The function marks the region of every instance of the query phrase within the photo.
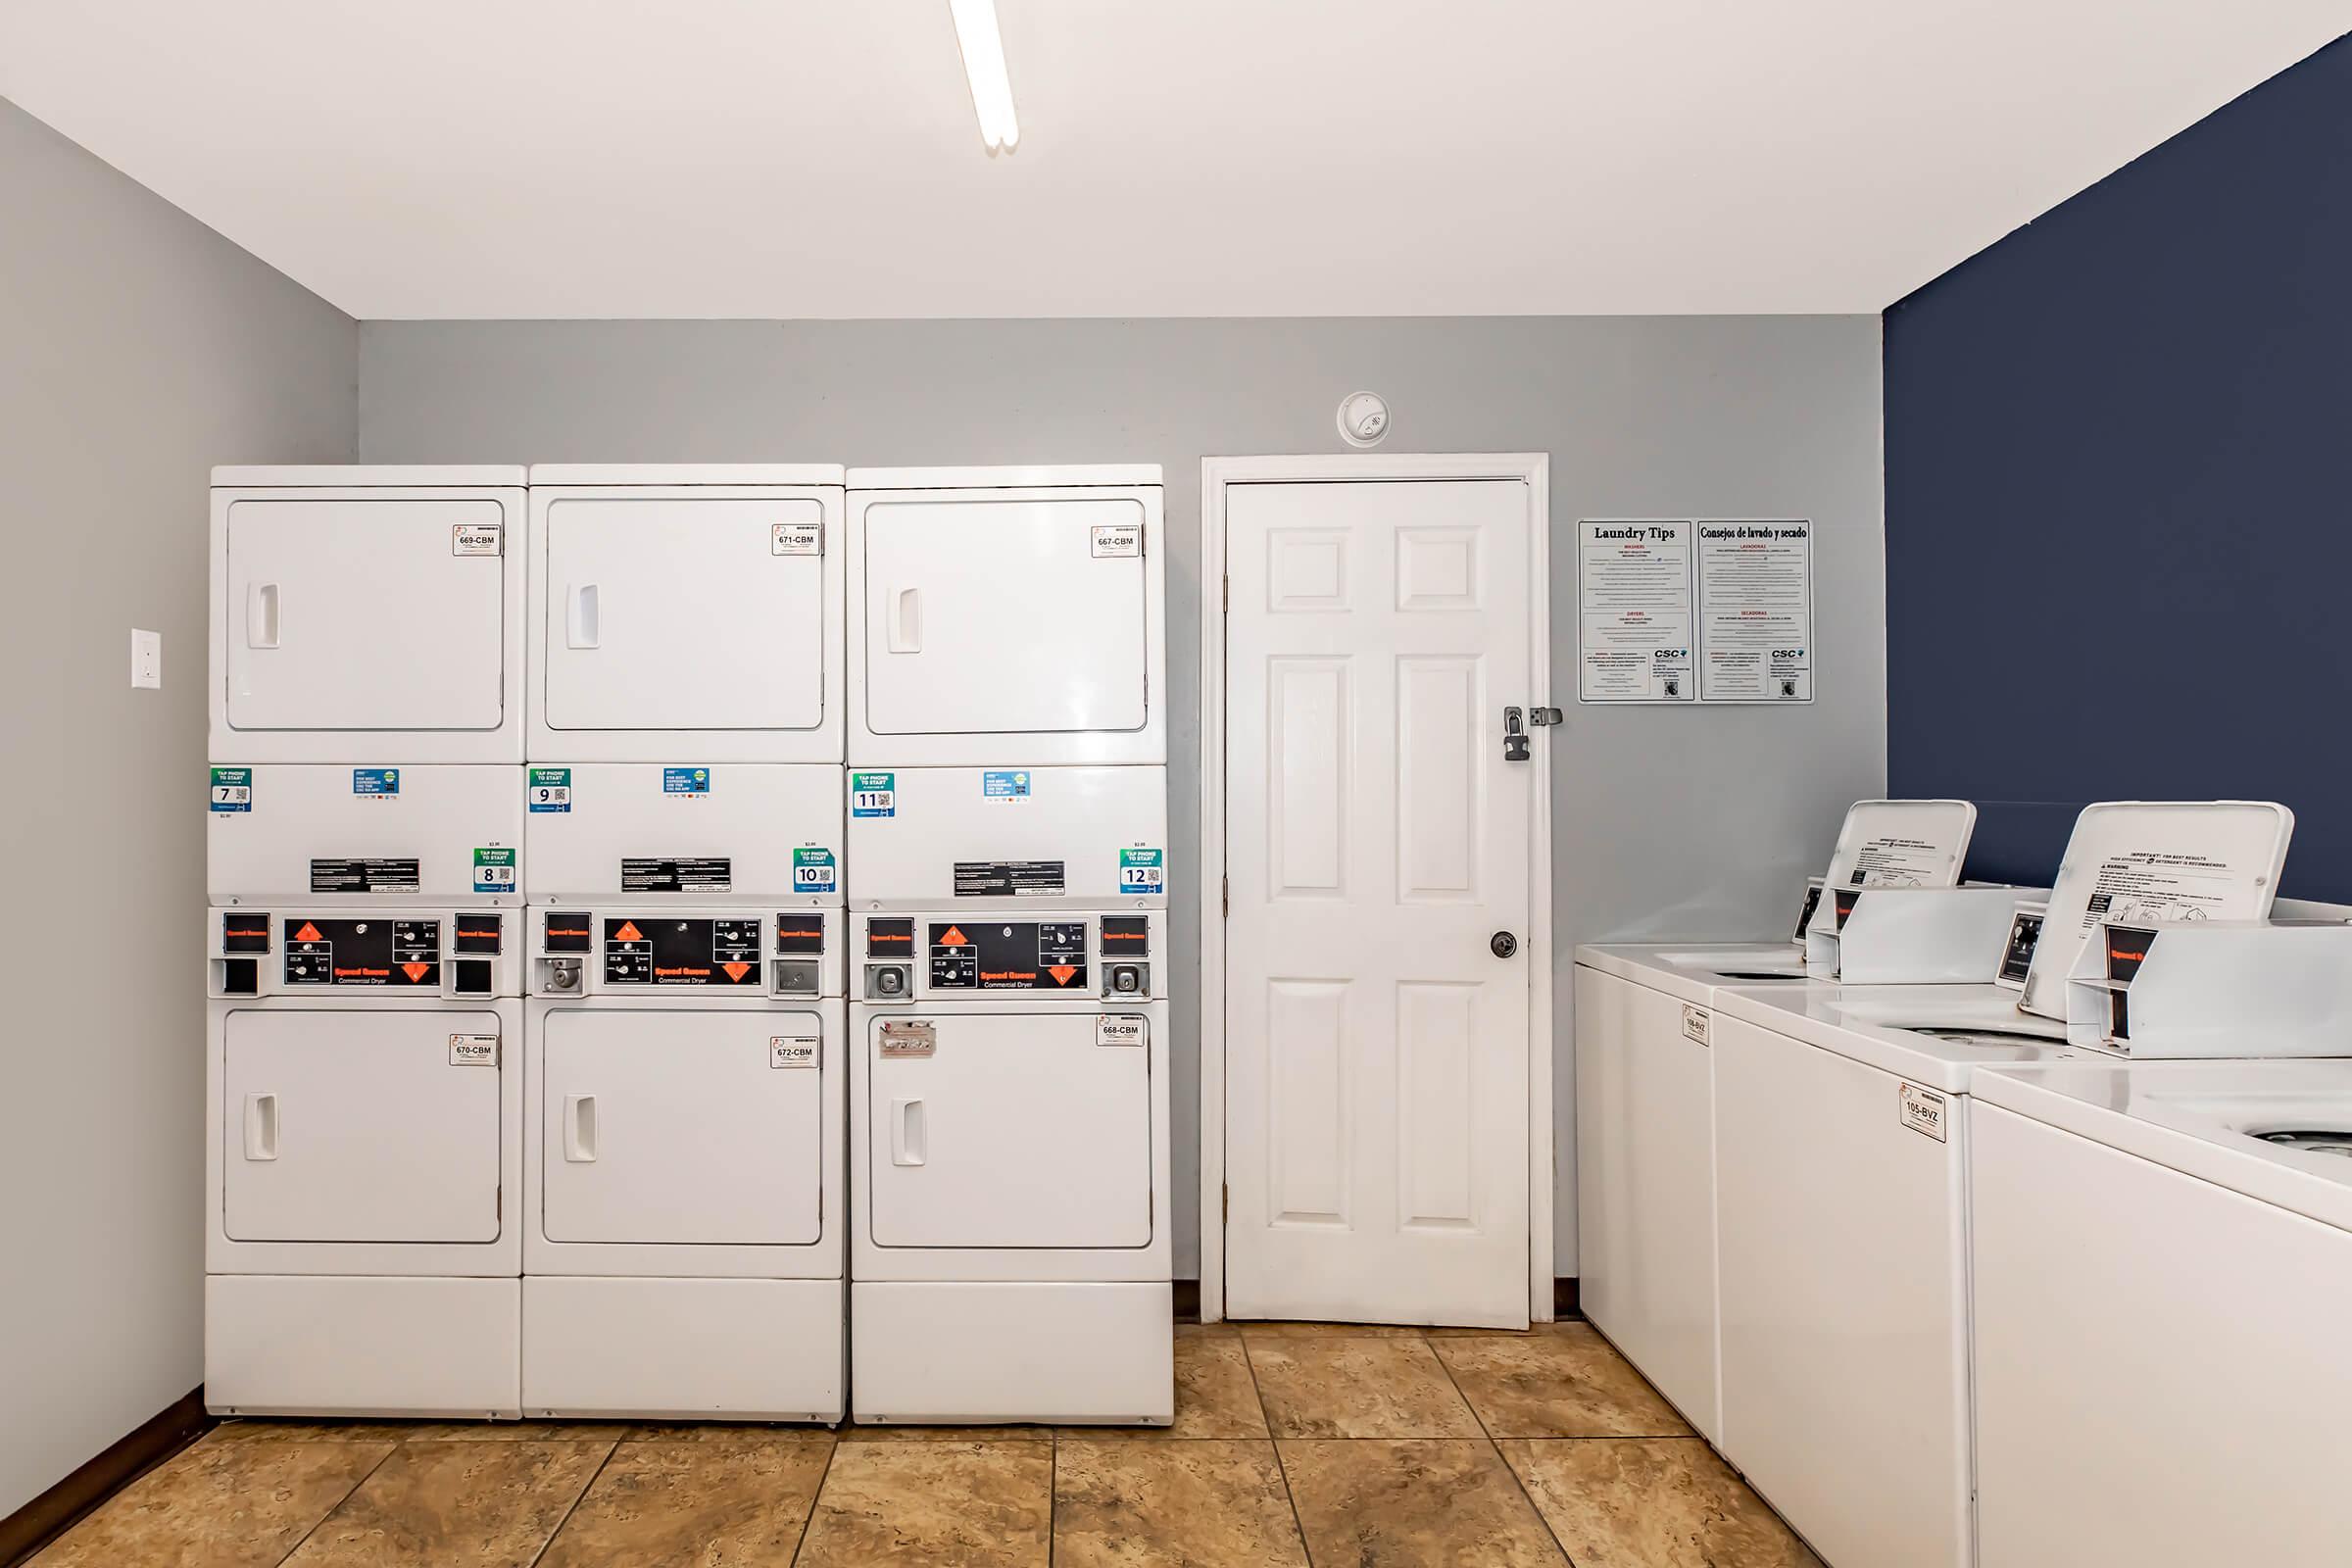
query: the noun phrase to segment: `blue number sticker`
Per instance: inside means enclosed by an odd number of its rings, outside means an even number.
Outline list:
[[[836,890],[838,874],[835,856],[829,848],[800,847],[793,851],[793,891],[797,893],[829,893]]]
[[[528,812],[570,812],[572,797],[571,769],[567,767],[530,767],[527,774],[526,802]]]
[[[887,771],[851,772],[851,816],[860,818],[895,818],[895,773]]]
[[[516,851],[512,848],[478,847],[473,850],[473,891],[480,893],[514,893],[517,886]]]
[[[1155,848],[1143,849],[1124,849],[1120,851],[1119,889],[1120,894],[1160,894],[1164,892],[1164,874],[1162,851]]]
[[[247,767],[217,767],[210,768],[210,812],[250,812],[252,808],[253,789],[252,769]]]

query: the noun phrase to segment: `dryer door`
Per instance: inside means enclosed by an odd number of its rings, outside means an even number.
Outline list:
[[[1132,498],[1078,498],[1020,500],[874,499],[863,511],[866,722],[874,734],[1049,733],[1139,730],[1146,725],[1147,622],[1143,506]]]
[[[1148,1041],[1130,1018],[1107,1030],[1094,1013],[1009,1013],[870,1019],[869,1173],[873,1241],[883,1247],[1073,1249],[1142,1248],[1152,1238],[1151,1100]],[[906,1022],[932,1026],[927,1043],[917,1031],[910,1039],[929,1054],[907,1054]]]
[[[239,499],[228,509],[225,603],[215,610],[226,619],[227,721],[244,731],[489,731],[504,721],[504,573],[520,563],[504,549],[505,508],[491,499]]]
[[[546,520],[545,624],[539,628],[547,724],[560,731],[816,729],[822,722],[824,675],[831,641],[824,605],[820,503],[811,496],[744,499],[562,498],[549,504]]]
[[[225,1022],[222,1159],[225,1235],[240,1242],[487,1243],[501,1232],[500,1020],[488,1012],[256,1009],[231,1013]]]
[[[538,1083],[544,1235],[551,1241],[595,1244],[812,1245],[819,1239],[822,1168],[819,1018],[812,1012],[584,1009],[552,1010],[545,1018],[544,1064]]]

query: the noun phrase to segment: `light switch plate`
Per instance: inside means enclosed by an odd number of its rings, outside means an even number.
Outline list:
[[[131,663],[130,684],[134,689],[160,689],[162,682],[161,633],[134,628],[131,632]]]

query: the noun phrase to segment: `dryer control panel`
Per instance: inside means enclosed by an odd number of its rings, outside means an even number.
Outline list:
[[[605,907],[532,908],[532,996],[572,997],[598,993],[639,994],[657,989],[695,990],[712,994],[811,998],[839,994],[839,912],[825,909],[791,909],[773,912],[735,908]]]
[[[334,994],[479,998],[520,995],[520,911],[429,909],[256,908],[216,906],[209,914],[210,995],[216,999]]]
[[[974,911],[956,914],[859,915],[853,919],[860,957],[858,997],[870,1002],[1004,998],[1022,1000],[1125,998],[1145,1001],[1158,995],[1152,962],[1161,940],[1161,912],[1017,918],[999,912]]]

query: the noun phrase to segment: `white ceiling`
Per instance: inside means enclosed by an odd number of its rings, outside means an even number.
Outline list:
[[[1017,154],[991,159],[980,147],[945,0],[7,0],[0,4],[0,93],[358,318],[1149,316],[1874,312],[2352,26],[2352,0],[999,0],[1023,134]]]

